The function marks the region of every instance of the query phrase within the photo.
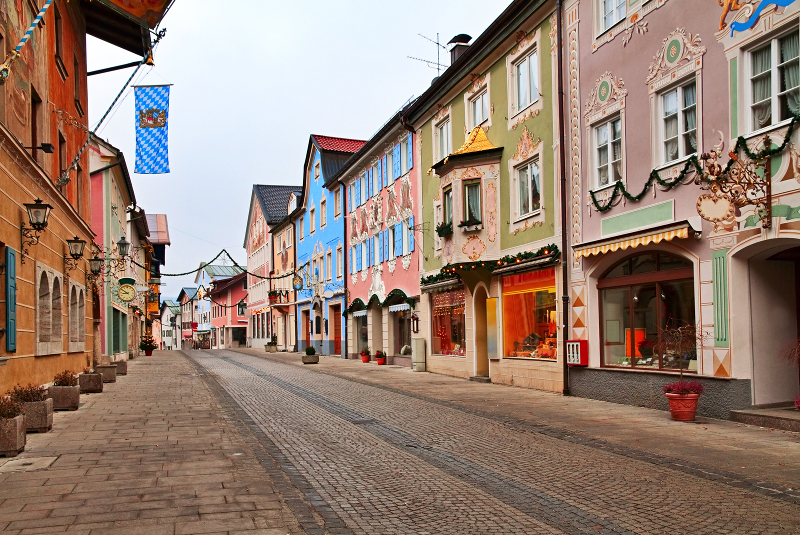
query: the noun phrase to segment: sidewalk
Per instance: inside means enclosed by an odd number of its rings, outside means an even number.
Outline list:
[[[800,433],[758,427],[730,421],[700,418],[694,423],[672,422],[668,412],[561,395],[529,389],[491,384],[483,384],[432,373],[418,373],[406,368],[322,356],[313,370],[367,383],[379,385],[408,394],[457,405],[500,419],[508,419],[508,426],[521,422],[532,427],[557,430],[561,436],[573,436],[603,441],[626,454],[651,456],[668,458],[691,465],[692,470],[712,469],[749,480],[754,484],[777,484],[796,492],[800,487]],[[267,354],[256,349],[235,349],[234,351],[301,366],[300,354],[284,353]]]
[[[257,441],[244,432],[228,407],[222,405],[192,365],[179,352],[155,352],[154,356],[131,360],[127,376],[119,376],[116,383],[105,384],[103,394],[81,395],[81,407],[75,412],[56,412],[52,433],[28,434],[25,452],[13,459],[0,458],[0,533],[36,533],[62,531],[92,535],[109,533],[153,535],[195,533],[254,533],[276,535],[304,532],[283,497],[291,493],[277,486],[264,466],[268,460]]]

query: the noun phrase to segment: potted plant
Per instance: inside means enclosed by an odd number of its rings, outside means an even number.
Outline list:
[[[670,358],[677,362],[680,374],[680,380],[661,387],[668,400],[670,412],[674,421],[694,421],[698,400],[704,389],[703,385],[696,381],[684,381],[683,376],[684,367],[692,360],[696,360],[698,343],[702,344],[702,335],[698,336],[698,331],[693,324],[686,324],[670,327],[670,321],[667,328],[659,328],[659,338],[652,346],[655,354],[660,354]]]
[[[360,353],[362,360],[363,363],[369,363],[371,355],[370,352],[369,348],[364,348]]]
[[[272,334],[271,341],[265,345],[265,351],[268,352],[277,352],[277,335]]]
[[[47,397],[46,389],[41,386],[37,386],[30,384],[24,387],[18,384],[8,393],[9,396],[12,401],[21,405],[23,412],[26,416],[25,421],[26,432],[47,432],[51,430],[53,425],[53,400]]]
[[[147,333],[141,336],[141,340],[139,346],[140,350],[145,351],[146,356],[152,356],[153,350],[157,349],[157,346],[152,335]]]
[[[49,387],[47,396],[53,400],[53,410],[77,410],[79,406],[80,394],[80,387],[78,384],[78,378],[69,370],[65,370],[54,377],[53,384]]]
[[[26,442],[26,435],[25,416],[21,404],[15,402],[8,397],[0,397],[0,455],[9,457],[13,457],[24,450]]]
[[[435,230],[437,234],[440,238],[444,238],[453,234],[453,227],[452,222],[448,223],[442,222],[436,226]]]
[[[308,346],[305,350],[305,354],[302,358],[303,364],[317,364],[319,361],[319,357],[316,353],[314,346]]]
[[[99,373],[95,372],[89,368],[85,368],[82,373],[78,375],[79,386],[81,394],[86,393],[101,393],[103,390],[103,376]]]
[[[279,303],[281,296],[282,292],[279,290],[270,290],[268,293],[268,298],[271,305]]]
[[[377,365],[385,365],[386,363],[386,355],[382,350],[378,350],[375,354],[375,357]]]

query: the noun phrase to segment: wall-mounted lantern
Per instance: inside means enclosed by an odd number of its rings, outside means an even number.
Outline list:
[[[21,233],[21,253],[20,260],[23,265],[25,262],[25,257],[29,255],[29,247],[39,244],[40,233],[47,227],[49,215],[53,207],[37,198],[34,203],[24,203],[29,219],[30,227],[26,227],[23,222],[20,227]]]
[[[419,318],[415,312],[411,317],[411,324],[413,333],[419,333]]]
[[[123,259],[128,256],[129,250],[131,243],[126,240],[125,236],[122,236],[117,243],[119,257]]]
[[[68,273],[76,268],[80,260],[83,256],[84,249],[86,244],[86,240],[81,240],[77,235],[72,239],[66,240],[67,242],[69,254],[64,254],[65,272]]]

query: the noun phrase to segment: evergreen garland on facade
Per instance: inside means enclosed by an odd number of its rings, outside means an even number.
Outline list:
[[[554,244],[550,244],[541,248],[537,251],[533,251],[521,252],[515,255],[507,255],[496,261],[482,261],[448,264],[442,267],[440,273],[433,275],[422,277],[420,281],[422,285],[426,285],[444,281],[460,279],[456,271],[471,271],[477,269],[481,269],[492,271],[513,264],[525,261],[548,258],[554,260],[559,256],[560,252],[558,246]]]

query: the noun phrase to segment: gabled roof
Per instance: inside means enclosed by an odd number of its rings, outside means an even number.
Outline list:
[[[133,210],[129,212],[129,220],[136,228],[140,240],[145,241],[145,237],[149,240],[150,232],[148,222],[146,216],[146,212],[140,206],[135,206]]]
[[[170,300],[164,300],[161,305],[161,310],[163,313],[164,307],[168,307],[173,315],[178,315],[181,313],[180,308],[180,304],[174,301]]]
[[[219,265],[213,265],[205,263],[201,263],[195,279],[195,283],[199,283],[202,270],[203,271],[208,274],[211,281],[222,279],[226,279],[242,273],[243,269],[235,266]]]
[[[240,282],[245,278],[246,274],[245,272],[242,272],[237,275],[221,281],[214,285],[214,290],[210,293],[217,294]]]
[[[320,154],[322,176],[324,180],[324,186],[327,186],[333,182],[332,179],[349,158],[364,145],[367,141],[319,135],[310,135],[309,142],[304,167],[304,182],[312,170],[311,165],[313,154],[313,148],[316,148]]]
[[[190,300],[195,298],[197,294],[198,289],[194,287],[182,287],[177,299],[179,302],[182,301],[182,296],[186,296]]]
[[[310,136],[316,141],[320,150],[325,151],[329,151],[353,153],[359,150],[363,145],[367,141],[319,135],[314,135]]]
[[[302,186],[255,185],[254,188],[260,201],[262,210],[267,224],[274,224],[286,217],[287,213],[288,204],[291,194],[299,197],[302,192]]]
[[[148,226],[150,233],[150,243],[154,245],[171,245],[169,234],[166,214],[147,214],[146,217]]]

